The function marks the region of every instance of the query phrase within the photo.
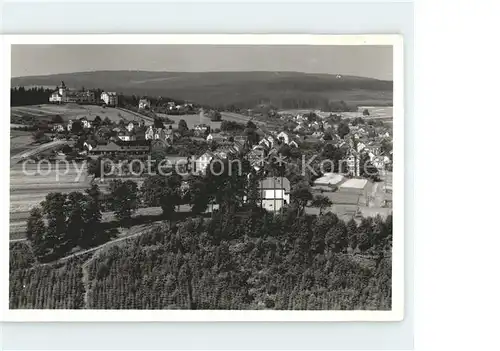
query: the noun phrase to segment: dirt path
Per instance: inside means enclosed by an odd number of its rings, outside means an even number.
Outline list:
[[[90,263],[94,258],[96,256],[97,250],[89,259],[82,264],[82,284],[85,290],[83,298],[83,309],[89,309],[88,296],[90,292],[91,282],[89,279],[89,274],[88,267]]]
[[[158,221],[148,224],[146,228],[142,228],[133,229],[132,232],[137,230],[137,232],[123,236],[107,242],[103,244],[86,250],[80,251],[70,255],[61,258],[55,261],[40,264],[34,267],[49,265],[64,262],[72,258],[78,257],[89,253],[97,251],[107,246],[115,244],[122,241],[137,237],[154,229],[154,228],[163,221]]]
[[[34,148],[30,150],[26,150],[22,152],[15,155],[11,156],[11,166],[15,165],[16,163],[24,158],[28,157],[33,156],[41,152],[67,143],[67,141],[65,140],[56,140],[43,144]]]
[[[143,120],[146,122],[154,122],[154,119],[151,117],[143,115],[137,112],[122,108],[116,107],[116,109],[130,114],[135,117]]]

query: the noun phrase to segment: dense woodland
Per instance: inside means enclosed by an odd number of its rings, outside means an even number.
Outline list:
[[[35,87],[27,89],[23,87],[16,87],[11,89],[11,106],[16,106],[35,105],[48,103],[49,96],[52,92],[52,90],[41,87]]]
[[[244,216],[232,216],[216,215],[211,219],[192,218],[172,226],[165,225],[139,237],[101,250],[93,257],[89,254],[84,257],[71,259],[63,263],[38,266],[28,243],[11,244],[10,289],[10,308],[173,309],[339,309],[343,310],[362,309],[386,310],[391,308],[391,272],[392,216],[384,220],[379,217],[363,219],[359,225],[352,221],[346,223],[331,213],[319,216],[297,215],[295,210],[290,209],[279,215],[257,212]]]

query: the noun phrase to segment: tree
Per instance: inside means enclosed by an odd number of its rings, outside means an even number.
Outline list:
[[[71,128],[71,132],[75,134],[79,134],[83,132],[83,125],[82,121],[78,120],[76,120],[72,122]]]
[[[197,176],[191,176],[188,181],[189,185],[189,189],[185,196],[186,202],[191,205],[191,211],[195,214],[199,214],[205,212],[206,209],[212,198],[212,197],[209,193],[208,182],[206,178]]]
[[[185,120],[184,119],[180,119],[178,123],[178,131],[182,134],[180,135],[184,135],[185,132],[189,130],[188,126]]]
[[[44,132],[42,130],[38,130],[33,133],[33,140],[36,142],[42,142],[45,138],[46,137]]]
[[[44,221],[43,220],[43,215],[41,210],[39,207],[35,207],[30,210],[30,215],[27,221],[27,225],[26,236],[28,240],[35,242],[39,242],[42,240],[46,230]]]
[[[333,205],[332,201],[327,197],[323,195],[316,195],[313,200],[312,202],[312,206],[320,209],[320,213],[318,214],[322,215],[324,209],[329,207]]]
[[[288,145],[284,143],[283,144],[279,149],[278,153],[281,155],[285,157],[290,157],[291,155],[291,147]]]
[[[96,184],[93,184],[90,188],[85,190],[87,198],[84,209],[84,231],[79,243],[83,247],[88,247],[99,242],[103,234],[101,222],[102,218],[102,212],[101,198],[102,194]]]
[[[102,158],[97,158],[99,159],[93,159],[88,162],[87,169],[87,174],[93,176],[94,178],[98,178],[102,177],[101,171],[101,167],[105,166],[104,170],[108,175],[111,169],[111,165],[108,163],[102,163]]]
[[[52,118],[52,123],[56,124],[60,124],[64,122],[63,118],[59,115],[54,115]]]
[[[363,112],[363,116],[369,116],[370,114],[368,110],[369,109],[364,109]]]
[[[67,252],[69,245],[69,237],[67,229],[65,204],[66,200],[66,194],[58,193],[49,193],[46,197],[42,204],[43,213],[46,215],[48,224],[47,227],[47,232],[44,240],[48,249],[51,249],[56,256],[60,256]]]
[[[154,121],[154,128],[165,128],[163,121],[159,118],[155,118]]]
[[[141,193],[144,203],[150,206],[161,206],[164,216],[171,218],[175,210],[175,206],[179,204],[181,199],[180,193],[181,177],[175,173],[166,177],[161,175],[155,175],[146,178],[141,188]]]
[[[330,166],[330,163],[325,163],[324,171],[335,172],[341,173],[344,171],[341,166],[346,167],[342,161],[346,158],[346,149],[337,147],[331,144],[326,144],[321,152],[321,156],[325,159],[330,160],[333,164],[333,169],[325,168]]]
[[[350,129],[347,123],[343,122],[344,123],[340,123],[338,127],[337,132],[339,136],[339,137],[343,139],[346,135],[350,133]]]
[[[86,204],[87,199],[82,193],[78,192],[72,192],[68,194],[66,204],[65,204],[67,215],[67,233],[68,247],[73,247],[81,241],[84,235],[85,224],[84,211]]]
[[[211,121],[221,121],[222,117],[220,112],[215,110],[211,110],[209,113],[209,114]]]
[[[246,127],[244,131],[245,136],[246,135],[249,145],[253,145],[258,143],[259,141],[259,136],[257,132],[257,126],[250,120],[246,123]]]
[[[309,201],[313,199],[312,194],[310,188],[307,184],[303,183],[299,183],[292,191],[291,194],[292,202],[296,204],[298,209],[298,216],[304,210],[308,202]]]
[[[331,133],[328,132],[324,134],[323,139],[324,141],[328,141],[333,140],[333,138],[331,134]]]
[[[71,153],[72,149],[69,145],[65,144],[62,148],[61,150],[64,154],[68,154]]]
[[[137,184],[130,180],[124,182],[121,180],[113,180],[110,184],[111,195],[110,199],[111,201],[111,207],[116,217],[120,221],[129,221],[133,213],[138,207],[138,203]]]
[[[110,119],[108,119],[110,118],[106,116],[103,121],[102,124],[105,125],[111,125],[112,123]]]
[[[96,116],[93,121],[92,123],[94,127],[99,127],[102,123],[101,117],[100,116]]]
[[[362,153],[360,159],[360,176],[371,179],[374,181],[378,181],[380,180],[380,176],[379,171],[374,165],[371,161],[369,155],[366,153]]]
[[[358,245],[358,227],[356,222],[351,218],[347,223],[347,233],[349,245],[352,249],[356,249]]]

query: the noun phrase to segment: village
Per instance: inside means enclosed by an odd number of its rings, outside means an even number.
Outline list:
[[[14,52],[12,62],[19,76],[10,77],[9,309],[165,310],[236,311],[251,310],[352,310],[389,311],[392,305],[393,183],[393,163],[400,164],[399,153],[393,156],[393,142],[400,139],[393,126],[392,48],[383,46],[380,53],[387,65],[374,62],[375,49],[359,56],[363,63],[353,61],[349,46],[299,45],[295,48],[276,45],[192,46],[162,44],[155,47],[156,55],[143,55],[148,45],[101,46],[83,45],[61,45],[62,54],[53,48],[27,47],[33,53]],[[46,67],[35,76],[26,76],[26,61],[32,67],[57,63],[57,69]],[[123,71],[113,63],[98,59],[107,51],[125,62]],[[343,55],[354,71],[331,61]],[[35,59],[38,50],[54,55],[53,60]],[[170,57],[179,54],[184,68],[168,63]],[[58,73],[59,68],[75,63],[68,73]],[[311,58],[323,57],[321,66],[312,63]],[[374,72],[360,75],[371,64]],[[71,59],[78,50],[82,60]],[[233,59],[240,52],[246,60]],[[194,46],[203,54],[192,55]],[[210,61],[220,68],[207,67]]]
[[[77,118],[54,118],[34,132],[34,137],[53,145],[36,154],[26,153],[15,161],[20,164],[28,160],[34,163],[43,160],[54,162],[65,160],[87,163],[88,182],[96,182],[103,190],[114,179],[132,179],[141,185],[147,174],[143,168],[139,173],[127,166],[132,160],[139,160],[156,163],[166,159],[172,169],[184,171],[182,188],[185,192],[191,176],[205,176],[209,167],[216,161],[245,159],[259,178],[258,186],[260,206],[270,212],[278,212],[291,203],[294,187],[308,186],[311,195],[306,207],[306,213],[315,214],[331,211],[346,220],[364,216],[389,215],[392,210],[392,135],[390,124],[384,123],[393,116],[371,116],[368,108],[361,108],[357,113],[327,112],[315,110],[277,111],[266,117],[248,110],[238,114],[215,111],[189,104],[165,103],[161,114],[145,95],[139,99],[134,111],[128,106],[131,119],[119,118],[112,120],[96,115]],[[48,103],[58,105],[98,105],[110,109],[118,107],[118,93],[101,91],[99,104],[95,91],[76,91],[68,89],[62,81],[49,98]],[[99,168],[104,159],[120,164],[104,175]],[[189,108],[190,114],[171,116],[167,111],[177,111]],[[211,203],[206,212],[218,209],[219,204]],[[284,167],[277,167],[276,162],[283,162]],[[29,206],[22,209],[26,214]]]

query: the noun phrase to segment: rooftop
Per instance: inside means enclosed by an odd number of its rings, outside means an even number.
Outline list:
[[[285,177],[268,177],[260,181],[260,189],[284,189],[289,192],[290,190],[290,181]]]
[[[344,177],[340,174],[336,173],[325,173],[323,176],[315,180],[314,183],[316,185],[336,185],[343,181]]]
[[[339,188],[347,188],[360,189],[364,189],[366,186],[368,182],[366,179],[349,179],[339,186],[341,187]]]

